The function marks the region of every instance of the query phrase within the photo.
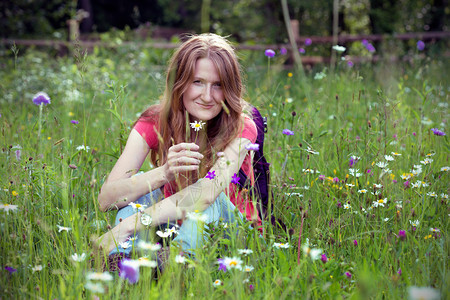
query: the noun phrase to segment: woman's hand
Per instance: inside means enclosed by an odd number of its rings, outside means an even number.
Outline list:
[[[126,241],[133,233],[135,229],[132,224],[137,222],[137,213],[127,218],[116,226],[101,236],[93,239],[94,249],[106,252],[108,255],[114,248],[121,243]]]
[[[181,172],[198,170],[203,155],[199,151],[199,146],[194,143],[181,143],[170,147],[168,152],[167,161],[164,166],[164,169],[167,181],[172,181],[176,179],[177,174]]]

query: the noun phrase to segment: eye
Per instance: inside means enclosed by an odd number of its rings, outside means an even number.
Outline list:
[[[220,82],[216,82],[218,83],[214,83],[213,86],[215,88],[219,88],[220,89],[222,87]]]

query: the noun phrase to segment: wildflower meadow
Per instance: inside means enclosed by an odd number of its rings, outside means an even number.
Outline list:
[[[105,257],[94,248],[93,240],[106,232],[114,223],[116,211],[102,212],[97,201],[99,189],[123,149],[132,125],[142,111],[159,100],[164,88],[165,66],[172,51],[144,48],[129,45],[110,50],[95,48],[88,51],[75,47],[66,55],[56,57],[52,51],[13,48],[0,51],[0,121],[1,131],[0,228],[1,232],[0,273],[1,299],[347,299],[448,299],[449,212],[449,125],[450,66],[448,58],[430,54],[427,43],[416,41],[410,45],[410,60],[392,62],[388,58],[374,62],[353,62],[342,45],[329,46],[335,58],[334,64],[318,65],[302,68],[286,65],[287,50],[239,51],[246,88],[245,100],[256,106],[267,119],[268,129],[265,135],[264,153],[270,165],[270,198],[273,221],[264,219],[262,234],[249,222],[240,219],[236,224],[205,224],[200,212],[191,212],[189,217],[199,219],[206,229],[209,239],[193,256],[172,249],[163,273],[159,270],[154,255],[176,235],[177,228],[156,229],[153,243],[128,241],[121,247],[133,247],[132,259],[121,262],[121,273],[104,271]],[[300,54],[313,52],[313,45],[307,43]],[[368,56],[375,50],[374,45],[365,40]],[[152,169],[149,159],[141,171]],[[255,151],[260,146],[252,144],[248,150]],[[217,174],[208,173],[207,178],[213,179]]]

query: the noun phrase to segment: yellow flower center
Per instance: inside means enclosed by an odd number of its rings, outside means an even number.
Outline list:
[[[237,264],[237,262],[236,261],[232,261],[231,263],[230,261],[230,266],[236,266]]]

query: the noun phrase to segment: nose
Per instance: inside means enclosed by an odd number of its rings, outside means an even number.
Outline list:
[[[212,92],[211,85],[208,84],[204,86],[202,93],[202,100],[205,102],[210,102],[212,99]]]

